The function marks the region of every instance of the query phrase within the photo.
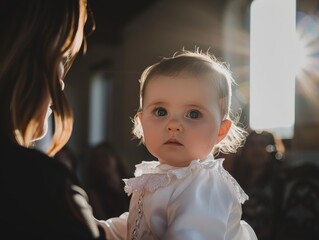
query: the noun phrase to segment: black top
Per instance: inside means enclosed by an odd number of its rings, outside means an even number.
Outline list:
[[[79,187],[77,178],[66,168],[62,164],[39,151],[21,147],[0,138],[1,153],[0,154],[0,200],[0,224],[1,228],[0,233],[0,238],[11,239],[71,240],[74,239],[106,239],[102,229],[95,224],[91,207],[88,203],[87,195],[81,187]]]

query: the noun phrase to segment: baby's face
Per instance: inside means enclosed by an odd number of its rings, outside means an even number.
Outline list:
[[[185,74],[174,76],[157,76],[149,81],[144,91],[143,110],[139,115],[140,120],[143,128],[145,144],[151,154],[157,158],[161,163],[165,163],[177,167],[187,166],[192,160],[199,159],[203,159],[210,153],[217,142],[221,123],[221,118],[218,100],[218,95],[209,79],[201,78]]]

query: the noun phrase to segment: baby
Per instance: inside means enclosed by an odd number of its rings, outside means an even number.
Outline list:
[[[193,51],[182,50],[170,58],[164,58],[157,63],[145,69],[140,80],[140,107],[134,119],[133,133],[157,160],[153,161],[144,161],[136,166],[135,178],[125,180],[125,191],[132,196],[129,211],[116,218],[100,221],[104,227],[108,239],[145,239],[185,240],[189,239],[204,240],[240,239],[244,240],[257,239],[253,229],[245,222],[241,220],[242,210],[242,204],[248,197],[233,177],[222,166],[223,159],[214,159],[214,155],[220,151],[224,153],[233,152],[241,145],[246,136],[246,132],[235,124],[230,116],[231,86],[234,81],[227,67],[210,54],[201,52],[197,49]]]

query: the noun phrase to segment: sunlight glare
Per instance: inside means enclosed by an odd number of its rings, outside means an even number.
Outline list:
[[[295,118],[295,78],[296,58],[296,0],[254,0],[251,5],[250,54],[250,127],[255,130],[261,130],[270,129],[283,138],[292,138]]]
[[[315,15],[309,14],[305,14],[301,12],[297,12],[297,24],[296,28],[297,34],[297,43],[296,47],[297,51],[297,58],[299,61],[297,64],[297,68],[296,75],[297,79],[302,80],[306,80],[310,77],[306,76],[309,75],[319,76],[319,46],[318,42],[319,36],[319,28],[318,30],[319,22],[319,17]]]

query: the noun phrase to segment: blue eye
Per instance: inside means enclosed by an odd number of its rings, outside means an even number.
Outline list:
[[[201,113],[199,111],[195,110],[193,110],[189,111],[186,115],[186,117],[193,119],[197,119],[197,118],[201,117]]]
[[[161,108],[157,108],[154,110],[154,114],[157,116],[166,116],[167,115],[167,111],[165,109],[160,107]]]

